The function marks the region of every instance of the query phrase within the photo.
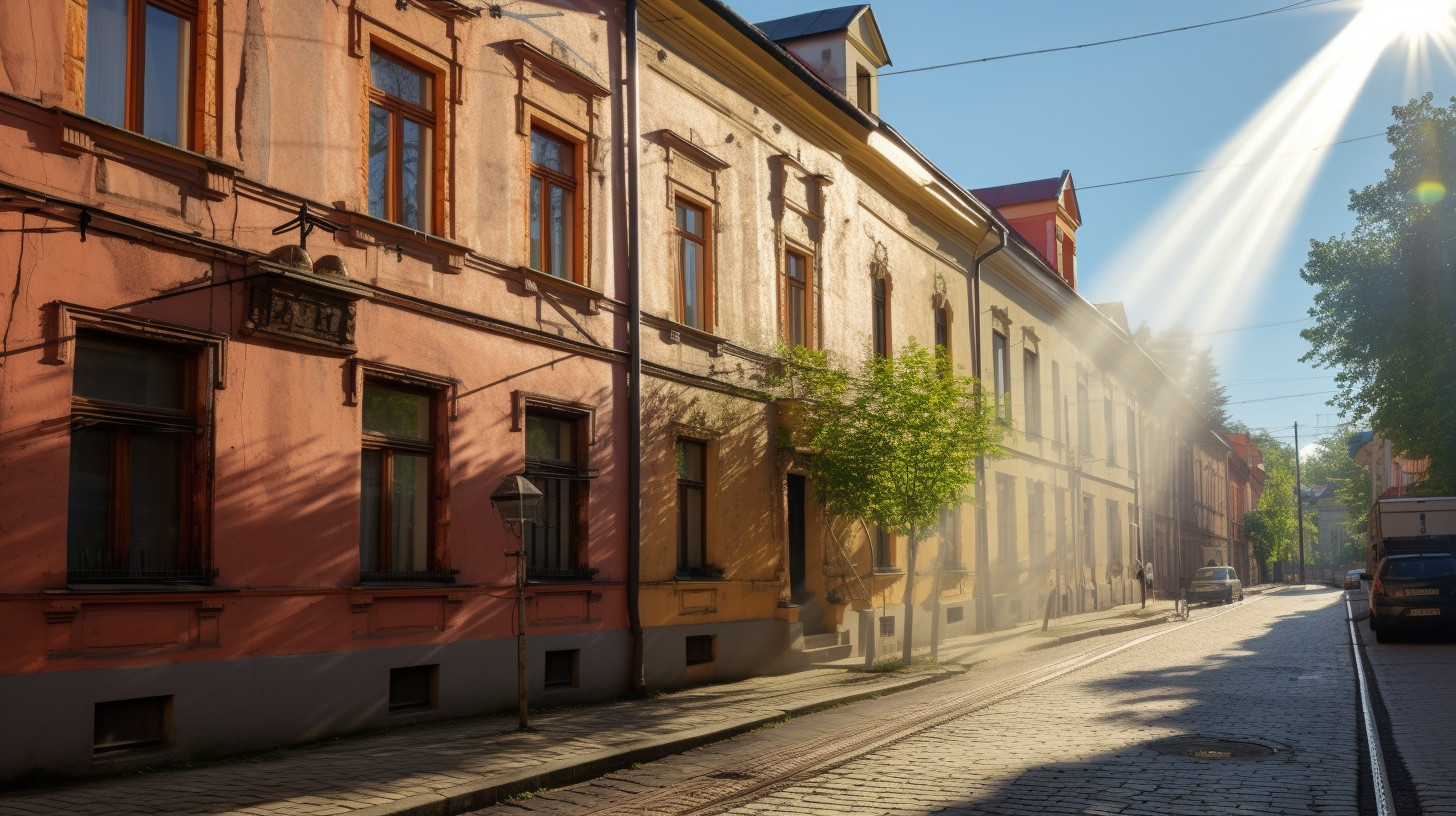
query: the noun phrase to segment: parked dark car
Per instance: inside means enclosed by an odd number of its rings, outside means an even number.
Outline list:
[[[1233,567],[1225,566],[1200,567],[1194,574],[1186,596],[1189,602],[1210,601],[1228,603],[1238,600],[1243,600],[1244,595],[1241,583]]]
[[[1400,631],[1456,629],[1456,557],[1449,552],[1390,555],[1380,562],[1374,575],[1369,595],[1370,623],[1378,642],[1388,642],[1392,634]],[[1361,579],[1371,580],[1372,576],[1366,572]]]
[[[1364,574],[1362,569],[1355,569],[1347,572],[1344,579],[1344,589],[1361,589],[1361,576]]]

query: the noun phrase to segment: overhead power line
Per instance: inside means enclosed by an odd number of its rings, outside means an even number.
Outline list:
[[[922,72],[960,66],[1095,47],[1187,31],[1265,16],[1302,8],[1310,8],[1331,3],[1338,0],[1300,0],[1284,6],[1250,14],[1156,31],[1073,45],[1054,47],[906,69],[878,73],[880,77]]]
[[[1302,394],[1287,395],[1229,402],[1225,405],[1235,405],[1295,398],[1336,393],[1336,389],[1326,391],[1310,392]]]
[[[1170,334],[1167,336],[1181,339],[1186,338],[1204,337],[1271,327],[1313,321],[1313,317],[1302,318],[1254,325],[1196,333],[1182,333]]]
[[[1252,166],[1296,154],[1285,153],[1266,157],[1250,162],[1218,166],[1112,182],[1077,187],[1077,192],[1083,192],[1088,190],[1198,174],[1220,170]],[[1384,132],[1355,137],[1310,148],[1308,153],[1344,144],[1386,136]]]

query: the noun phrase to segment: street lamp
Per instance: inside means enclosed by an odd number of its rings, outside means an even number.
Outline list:
[[[500,517],[522,540],[520,548],[503,554],[517,558],[516,574],[518,617],[517,625],[518,679],[518,730],[528,730],[528,718],[526,619],[526,603],[525,592],[526,574],[525,525],[537,519],[543,495],[523,474],[513,474],[506,477],[491,495],[490,502]]]

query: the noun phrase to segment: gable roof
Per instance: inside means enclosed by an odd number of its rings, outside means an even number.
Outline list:
[[[753,24],[771,39],[778,43],[824,34],[846,32],[858,40],[886,65],[892,64],[869,4],[857,4],[821,10]],[[856,26],[856,22],[868,13],[863,26]]]
[[[1074,187],[1069,171],[1065,171],[1057,177],[984,188],[973,189],[972,193],[986,203],[996,208],[1037,201],[1060,200],[1067,192],[1066,208],[1071,217],[1080,225],[1081,218]]]

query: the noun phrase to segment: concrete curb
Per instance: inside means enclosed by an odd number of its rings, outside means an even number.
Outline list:
[[[518,772],[462,785],[436,793],[422,794],[349,812],[349,816],[449,816],[494,805],[510,798],[540,790],[578,784],[633,765],[653,761],[725,740],[762,727],[842,705],[905,691],[963,675],[963,667],[944,666],[944,671],[926,674],[844,695],[828,693],[817,699],[761,715],[683,732],[629,747],[607,749]]]
[[[1055,647],[1091,638],[1109,635],[1162,624],[1171,619],[1169,615],[1161,615],[1121,625],[1103,627],[1057,637],[1040,643],[1033,644],[1027,647],[1027,651],[1036,651]]]

